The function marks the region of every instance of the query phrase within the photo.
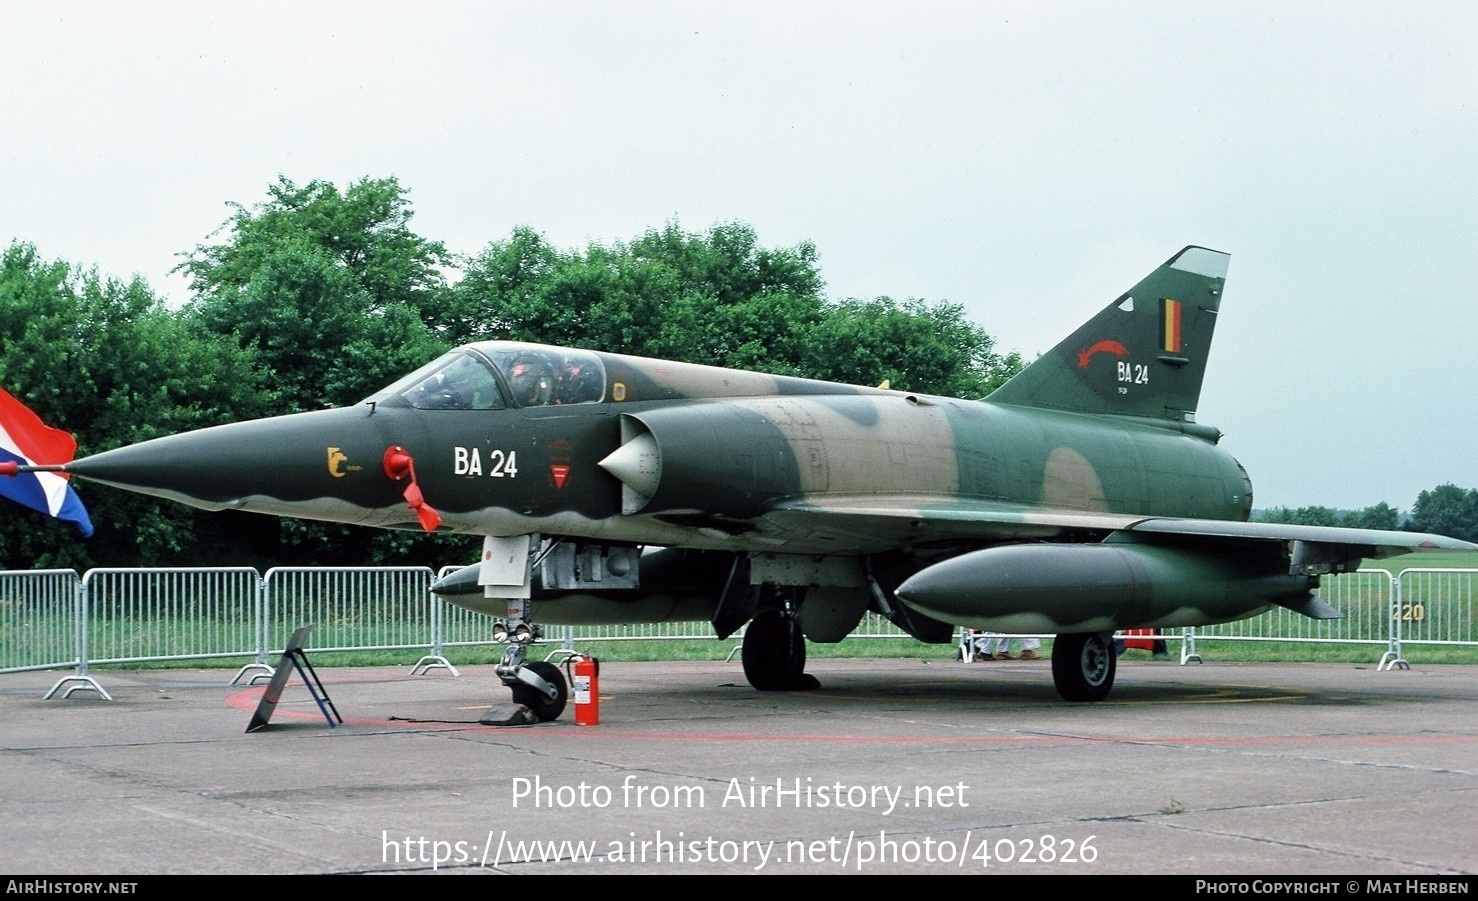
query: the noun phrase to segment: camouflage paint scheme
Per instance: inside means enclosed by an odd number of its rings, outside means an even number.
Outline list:
[[[874,608],[925,641],[948,641],[956,624],[1002,631],[1055,632],[1054,677],[1065,698],[1093,701],[1106,694],[1114,673],[1103,644],[1116,628],[1198,625],[1249,617],[1278,603],[1319,618],[1338,614],[1312,594],[1319,574],[1414,548],[1473,548],[1442,536],[1248,523],[1253,491],[1245,470],[1217,444],[1221,433],[1193,421],[1230,258],[1194,245],[1181,251],[984,401],[970,401],[537,345],[485,341],[458,349],[354,407],[227,425],[111,451],[69,465],[76,475],[202,507],[407,529],[430,527],[491,537],[486,556],[563,549],[508,580],[477,564],[437,586],[451,601],[497,616],[508,596],[532,597],[544,622],[607,622],[707,618],[722,637],[746,623],[746,672],[757,688],[802,686],[803,632],[814,640],[838,641]]]

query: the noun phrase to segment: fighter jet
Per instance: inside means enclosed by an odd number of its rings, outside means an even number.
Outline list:
[[[1196,626],[1250,618],[1277,604],[1318,619],[1340,615],[1315,593],[1319,576],[1413,549],[1478,547],[1437,535],[1248,522],[1254,492],[1246,470],[1218,444],[1221,432],[1194,419],[1228,267],[1228,254],[1189,245],[989,396],[975,401],[524,343],[489,341],[459,347],[352,407],[237,423],[149,441],[68,463],[65,473],[203,508],[485,536],[482,560],[438,582],[433,589],[453,603],[491,615],[493,636],[508,641],[498,675],[543,720],[558,717],[568,691],[556,667],[525,660],[543,625],[708,620],[721,639],[744,627],[742,667],[752,687],[764,691],[809,687],[804,640],[838,642],[874,610],[923,642],[948,643],[959,625],[1008,633],[1054,633],[1051,668],[1058,694],[1070,701],[1100,701],[1115,681],[1115,630]]]

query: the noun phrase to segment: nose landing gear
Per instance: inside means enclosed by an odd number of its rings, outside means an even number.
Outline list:
[[[524,706],[541,722],[552,722],[563,712],[568,700],[568,683],[558,667],[546,661],[526,662],[527,651],[543,634],[542,628],[524,619],[529,605],[526,600],[516,599],[508,602],[509,621],[496,623],[493,628],[493,639],[498,642],[510,642],[495,670],[501,681],[511,689],[514,703]]]
[[[546,661],[526,662],[527,644],[515,643],[505,649],[502,659],[495,670],[503,683],[511,688],[514,702],[528,708],[540,722],[549,722],[558,718],[565,708],[568,698],[568,684],[558,667]]]

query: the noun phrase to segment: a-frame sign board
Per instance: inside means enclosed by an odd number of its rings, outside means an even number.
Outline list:
[[[291,671],[286,664],[290,661],[303,679],[310,693],[332,728],[343,722],[307,657],[304,647],[314,626],[310,624],[296,630],[288,642],[271,679],[245,732],[249,733],[260,729],[268,724]]]

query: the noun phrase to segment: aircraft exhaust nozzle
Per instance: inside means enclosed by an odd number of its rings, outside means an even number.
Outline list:
[[[1172,627],[1230,621],[1251,616],[1280,599],[1306,595],[1312,586],[1309,577],[1289,575],[1286,562],[1220,553],[1205,549],[1122,543],[1106,544],[1031,544],[1000,546],[966,554],[927,567],[906,580],[895,592],[906,605],[947,622],[1005,632],[1095,632],[1137,627]]]

